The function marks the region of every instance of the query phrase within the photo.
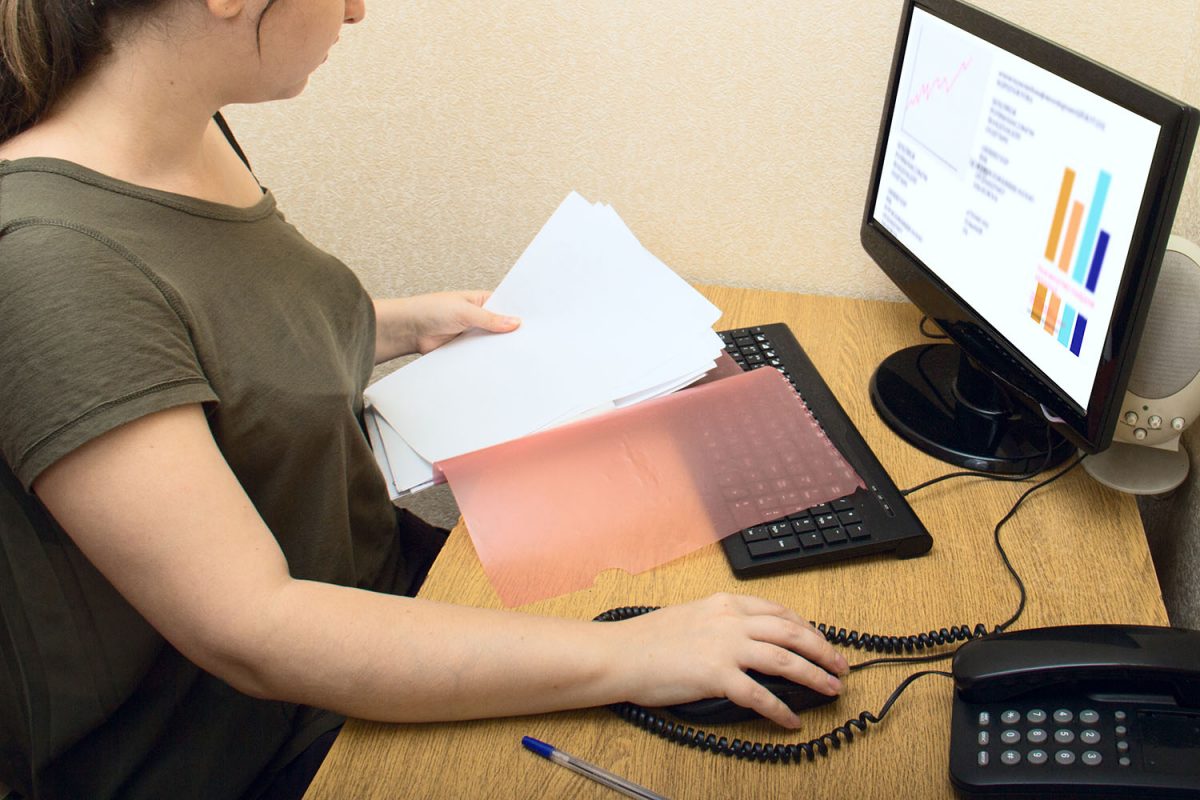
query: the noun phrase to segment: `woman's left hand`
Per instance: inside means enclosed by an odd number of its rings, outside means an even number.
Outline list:
[[[482,307],[492,293],[485,290],[446,292],[375,301],[376,325],[375,363],[380,363],[404,355],[415,353],[425,354],[443,345],[468,329],[477,328],[490,332],[501,333],[512,331],[520,325],[520,319],[491,312]]]

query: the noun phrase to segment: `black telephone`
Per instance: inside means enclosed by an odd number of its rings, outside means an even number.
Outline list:
[[[1109,797],[1200,798],[1200,631],[1154,627],[1097,625],[1021,630],[967,642],[955,654],[953,670],[956,685],[951,727],[950,778],[955,787],[968,797]]]

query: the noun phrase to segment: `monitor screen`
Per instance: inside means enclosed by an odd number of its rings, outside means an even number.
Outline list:
[[[966,466],[1014,473],[1035,467],[1038,457],[1052,463],[1078,447],[1094,452],[1108,445],[1197,131],[1195,111],[1106,68],[957,0],[915,0],[905,5],[863,223],[863,246],[953,342],[954,349],[929,353],[925,347],[876,374],[871,393],[885,420],[928,452]],[[1074,446],[1045,431],[1050,421]],[[956,440],[931,444],[928,435]],[[972,415],[980,403],[986,411],[982,419]]]

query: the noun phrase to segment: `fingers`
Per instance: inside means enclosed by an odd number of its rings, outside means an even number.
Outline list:
[[[501,333],[509,332],[516,329],[520,324],[520,319],[515,317],[497,314],[486,310],[480,309],[483,316],[479,320],[474,323],[474,326],[490,332]]]
[[[743,616],[742,632],[749,640],[739,659],[739,672],[729,677],[725,693],[726,697],[785,727],[798,727],[800,718],[765,687],[745,674],[745,669],[782,677],[827,696],[835,696],[842,691],[843,685],[839,677],[848,674],[848,663],[813,625],[782,605],[762,598],[731,595],[716,595],[708,599],[725,613]]]
[[[760,641],[770,643],[798,655],[819,666],[829,673],[840,676],[846,675],[849,670],[848,661],[825,638],[821,633],[808,623],[797,624],[794,620],[779,617],[763,615],[751,618],[749,622],[751,636]]]
[[[751,596],[719,594],[708,598],[713,602],[723,606],[730,611],[746,615],[750,636],[757,640],[770,643],[798,654],[837,675],[848,674],[848,664],[844,656],[836,650],[814,626],[790,609],[767,599]]]
[[[743,707],[751,709],[761,716],[786,728],[793,729],[799,727],[801,723],[800,717],[788,707],[785,703],[748,675],[743,673],[734,679],[734,681],[726,695],[729,700]]]
[[[464,330],[472,327],[477,328],[490,332],[502,333],[511,331],[520,326],[520,318],[499,314],[483,308],[482,304],[490,297],[491,292],[481,291],[473,292],[465,292],[460,295],[465,302],[461,311],[461,321]]]

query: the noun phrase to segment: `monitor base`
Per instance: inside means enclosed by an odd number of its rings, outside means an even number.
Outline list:
[[[960,348],[951,344],[927,344],[905,348],[887,357],[872,376],[869,389],[873,405],[885,422],[900,436],[928,454],[952,464],[974,470],[1004,474],[1036,473],[1061,463],[1076,452],[1075,447],[1051,428],[1045,419],[1019,402],[1014,402],[994,379],[973,365]]]

